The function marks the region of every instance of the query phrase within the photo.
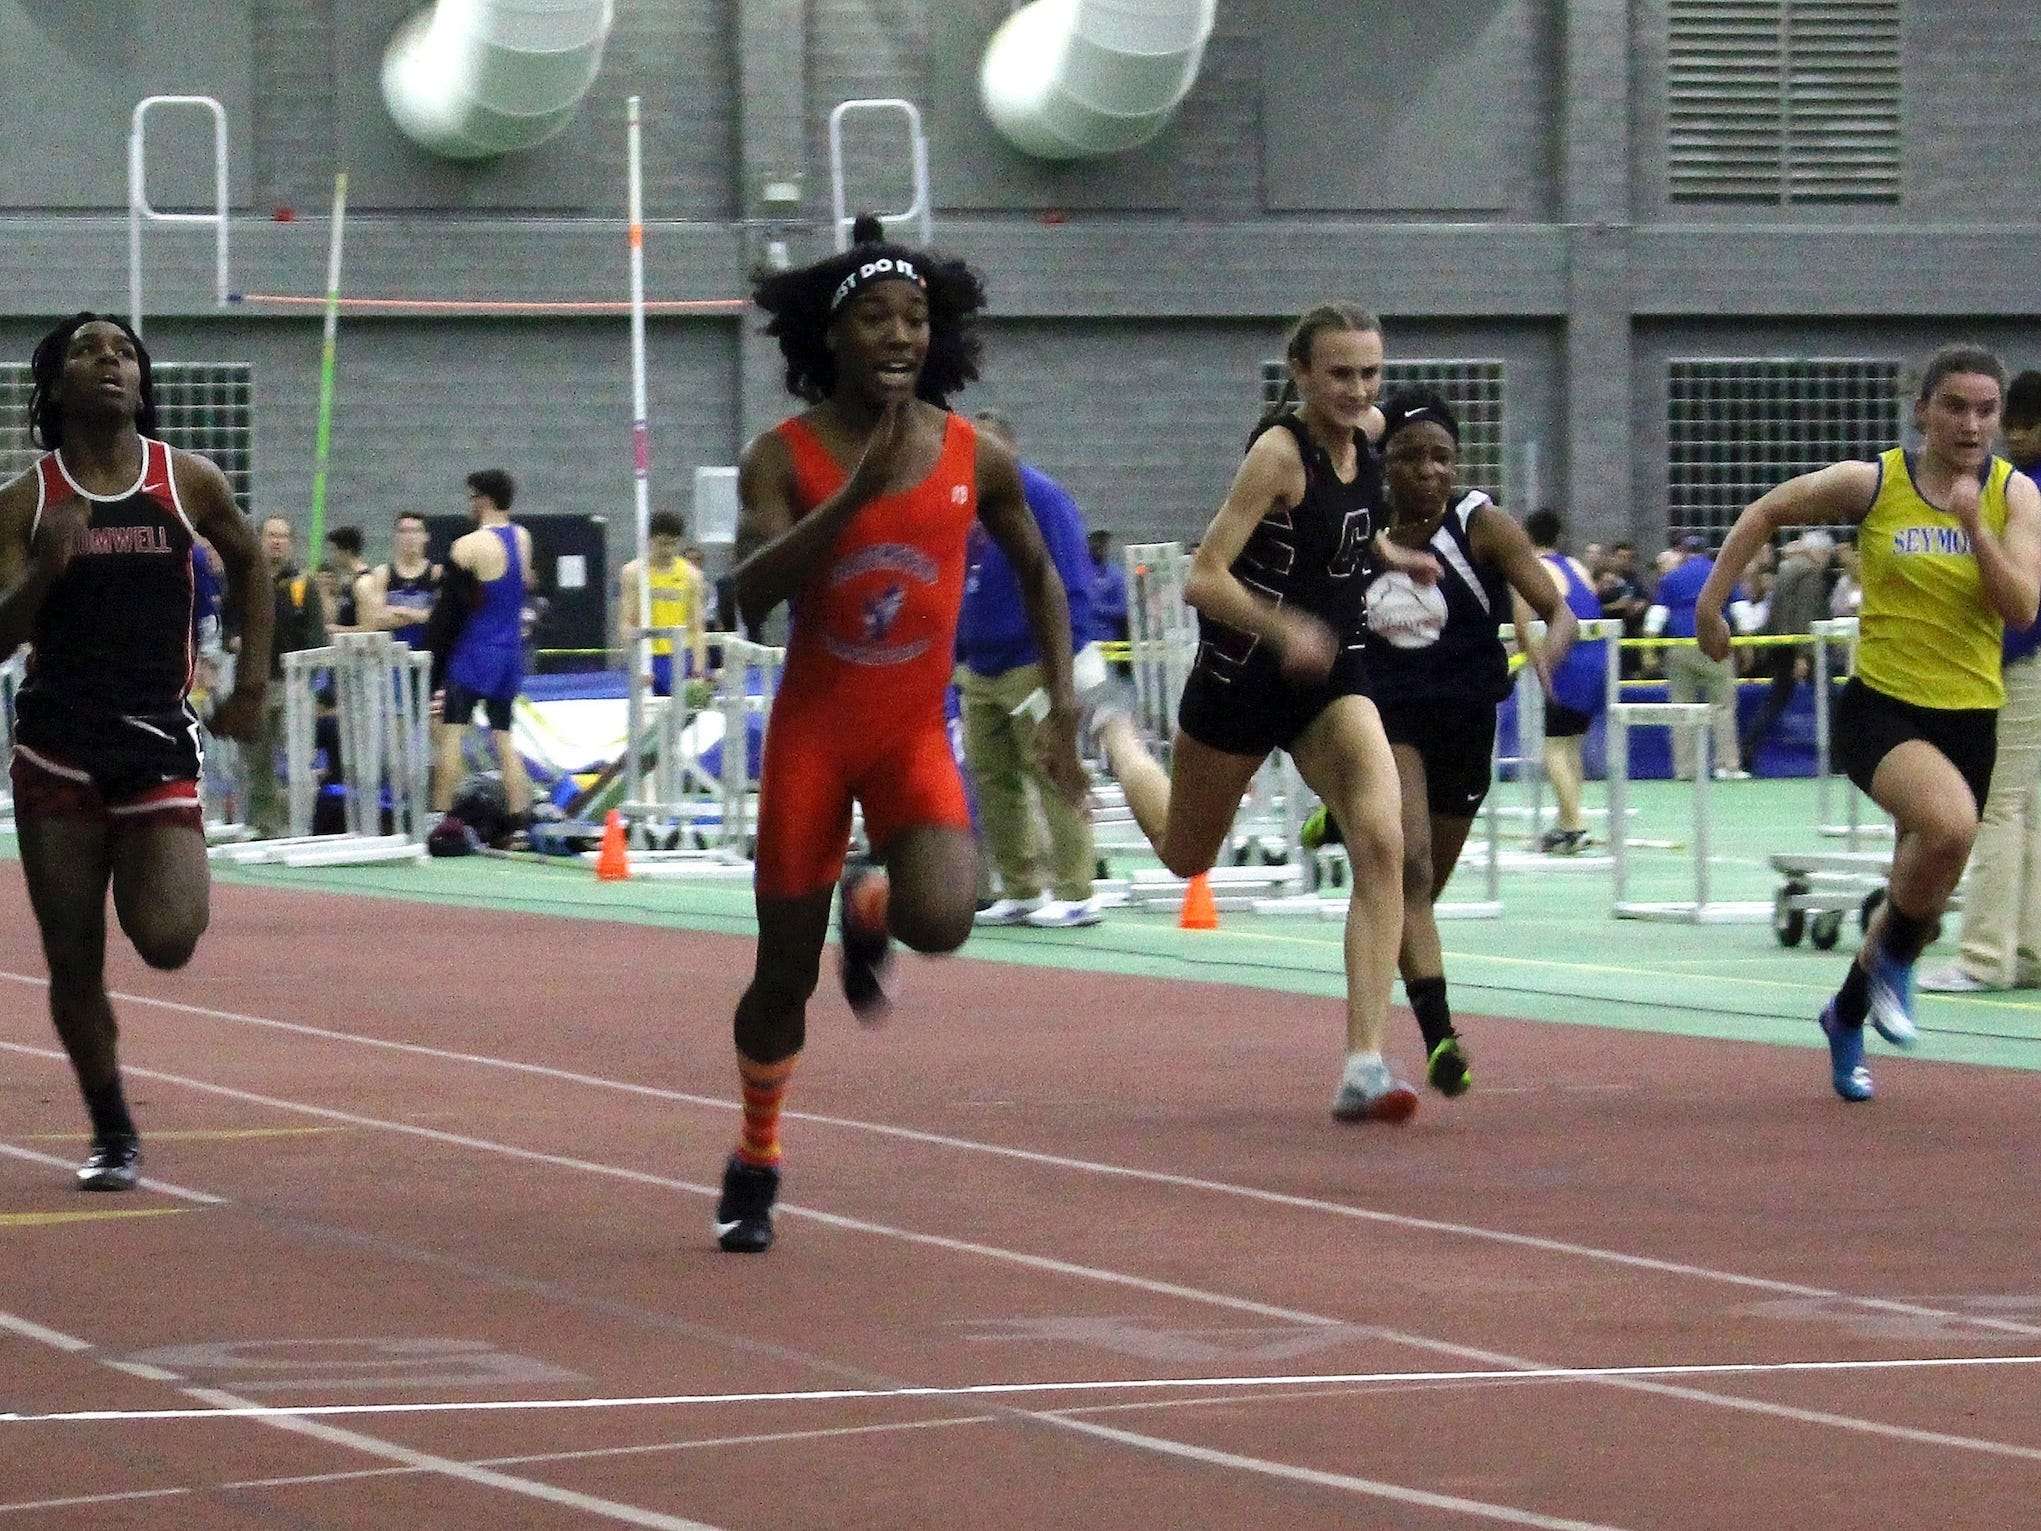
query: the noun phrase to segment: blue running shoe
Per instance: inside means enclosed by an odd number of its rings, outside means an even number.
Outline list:
[[[1863,1036],[1861,1027],[1845,1027],[1836,1019],[1833,1000],[1820,1013],[1818,1023],[1827,1037],[1832,1066],[1832,1083],[1837,1094],[1845,1101],[1858,1102],[1871,1100],[1875,1093],[1871,1075],[1863,1063]]]
[[[1918,1034],[1912,1013],[1914,1001],[1914,965],[1894,962],[1881,951],[1874,951],[1868,970],[1868,1021],[1882,1037],[1897,1048],[1910,1049],[1917,1043]]]

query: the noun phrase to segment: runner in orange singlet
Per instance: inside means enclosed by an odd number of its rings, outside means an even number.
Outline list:
[[[853,799],[861,807],[874,861],[843,874],[840,920],[844,991],[861,1020],[882,1016],[891,937],[927,954],[956,950],[973,925],[978,853],[944,715],[970,526],[978,518],[1014,563],[1048,678],[1050,771],[1062,790],[1083,799],[1065,595],[1025,501],[1014,455],[947,409],[948,396],[978,375],[971,319],[984,300],[978,277],[960,262],[882,242],[866,219],[851,251],[761,281],[755,295],[786,358],[788,388],[814,406],[754,440],[742,457],[735,585],[739,612],[754,630],[780,601],[791,601],[792,637],[765,744],[755,885],[759,931],[755,975],[736,1011],[735,1032],[745,1122],[726,1169],[715,1224],[723,1250],[758,1253],[769,1246],[779,1179],[781,1102],[805,1036],[805,1005],[816,984],[832,898],[849,846]]]

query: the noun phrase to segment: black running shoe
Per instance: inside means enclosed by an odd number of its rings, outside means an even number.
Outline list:
[[[772,1245],[774,1232],[771,1214],[781,1179],[777,1168],[751,1165],[734,1155],[727,1162],[714,1221],[720,1249],[727,1252],[763,1253]]]
[[[139,1138],[129,1133],[95,1137],[90,1155],[77,1172],[77,1183],[80,1190],[110,1192],[131,1190],[137,1185],[140,1153]]]
[[[884,870],[864,862],[847,867],[839,888],[838,922],[842,987],[847,1001],[861,1023],[876,1024],[886,1018],[892,1003],[888,986],[893,964],[890,936],[884,918],[889,885]]]
[[[1469,1061],[1458,1035],[1448,1035],[1432,1050],[1427,1063],[1427,1083],[1436,1091],[1450,1099],[1465,1094],[1471,1084],[1471,1073]]]

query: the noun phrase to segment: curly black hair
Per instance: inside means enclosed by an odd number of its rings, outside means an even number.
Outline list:
[[[824,340],[832,319],[831,302],[842,280],[866,264],[885,258],[910,261],[925,276],[930,328],[929,348],[917,385],[918,398],[947,409],[950,396],[978,378],[981,343],[973,321],[987,301],[981,278],[960,259],[875,238],[877,220],[859,219],[856,231],[861,238],[850,249],[793,270],[761,273],[754,282],[753,302],[770,317],[764,332],[777,340],[786,363],[785,380],[788,392],[812,404],[829,397],[836,383],[835,359]]]
[[[61,375],[71,338],[85,325],[96,322],[110,323],[122,331],[134,346],[139,364],[139,406],[135,427],[143,436],[155,436],[157,425],[150,354],[134,329],[118,316],[82,311],[56,324],[36,345],[31,359],[31,389],[27,409],[30,441],[43,450],[57,450],[62,446],[64,434],[60,399]]]

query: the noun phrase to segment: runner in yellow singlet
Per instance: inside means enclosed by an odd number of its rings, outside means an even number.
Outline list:
[[[1863,592],[1857,673],[1838,698],[1832,729],[1836,756],[1851,779],[1893,817],[1898,835],[1886,897],[1842,988],[1818,1018],[1830,1044],[1833,1088],[1847,1101],[1869,1100],[1874,1086],[1862,1060],[1864,1021],[1897,1046],[1912,1046],[1917,1034],[1912,1015],[1913,963],[1931,940],[1967,861],[1993,768],[1998,710],[2003,700],[2000,660],[2004,626],[2030,627],[2041,603],[2041,489],[1990,450],[1999,425],[2007,371],[1988,349],[1946,346],[1929,363],[1913,410],[1922,448],[1885,450],[1877,460],[1842,462],[1791,480],[1766,493],[1740,515],[1699,598],[1696,633],[1702,650],[1720,661],[1730,649],[1722,602],[1755,552],[1783,526],[1858,523]]]
[[[650,620],[652,630],[684,628],[686,633],[682,679],[705,674],[705,583],[701,570],[680,555],[686,529],[680,516],[668,510],[652,513],[648,521]],[[618,640],[629,664],[637,663],[636,645],[640,632],[640,560],[633,560],[620,569],[618,585]],[[672,637],[659,635],[649,642],[654,695],[663,697],[672,695],[674,675]]]

